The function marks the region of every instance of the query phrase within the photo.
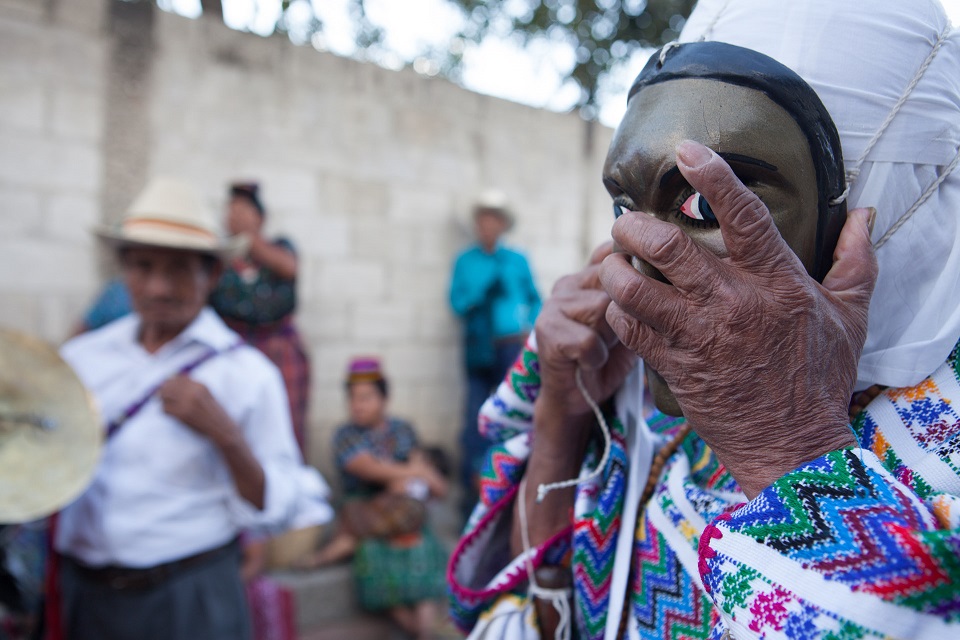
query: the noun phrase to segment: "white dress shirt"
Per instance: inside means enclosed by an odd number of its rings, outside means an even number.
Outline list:
[[[213,349],[219,353],[191,371],[190,378],[205,385],[239,427],[265,474],[265,505],[260,511],[239,496],[227,467],[216,447],[206,438],[165,412],[156,394],[107,442],[93,481],[84,494],[62,511],[55,540],[55,549],[93,566],[113,564],[131,567],[149,567],[214,548],[233,539],[242,528],[273,532],[305,523],[302,512],[313,510],[309,523],[327,520],[326,485],[315,471],[303,466],[294,439],[287,400],[279,371],[263,354],[248,345],[233,348],[241,339],[206,307],[182,333],[151,355],[137,341],[140,319],[135,313],[66,343],[60,352],[95,397],[106,426],[155,387]]]

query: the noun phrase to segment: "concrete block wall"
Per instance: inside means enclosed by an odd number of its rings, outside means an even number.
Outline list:
[[[98,222],[101,193],[100,149],[103,132],[101,116],[105,81],[106,43],[102,37],[103,3],[99,0],[64,2],[24,0],[0,0],[0,257],[0,325],[17,327],[56,342],[66,335],[82,305],[99,284],[95,263],[89,259],[94,245],[89,230]]]
[[[290,237],[300,250],[299,325],[311,349],[314,378],[311,408],[311,460],[331,472],[330,437],[345,413],[341,383],[347,360],[357,354],[380,354],[393,381],[392,410],[414,421],[424,439],[454,449],[461,422],[462,382],[459,324],[446,305],[449,271],[455,254],[469,242],[471,200],[486,187],[498,187],[508,194],[519,221],[507,241],[527,252],[544,297],[557,278],[582,264],[591,246],[608,232],[611,214],[599,177],[611,131],[570,114],[555,114],[476,94],[439,79],[422,77],[409,70],[396,72],[294,46],[281,36],[265,38],[233,31],[209,19],[189,20],[153,9],[144,43],[148,69],[126,70],[110,57],[136,46],[138,39],[124,39],[125,49],[115,47],[119,0],[0,1],[0,199],[6,211],[0,221],[0,323],[36,331],[49,340],[63,339],[67,324],[48,316],[76,317],[105,272],[86,230],[95,220],[112,220],[146,174],[186,176],[205,192],[212,207],[223,208],[227,184],[237,178],[261,182],[270,233]],[[137,77],[147,84],[142,90],[123,92]]]

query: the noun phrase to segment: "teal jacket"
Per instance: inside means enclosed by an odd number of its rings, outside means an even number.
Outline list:
[[[522,254],[499,245],[491,255],[486,253],[476,244],[462,253],[455,261],[450,292],[450,303],[455,312],[464,321],[466,365],[468,369],[492,366],[495,361],[494,341],[499,338],[524,334],[530,331],[542,304],[528,262]]]

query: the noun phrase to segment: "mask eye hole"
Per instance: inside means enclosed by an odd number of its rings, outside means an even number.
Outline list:
[[[705,198],[698,192],[694,192],[680,205],[680,214],[684,217],[694,220],[717,223],[717,219]]]

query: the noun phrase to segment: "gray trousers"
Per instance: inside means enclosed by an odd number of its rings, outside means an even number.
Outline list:
[[[227,552],[185,569],[158,585],[140,589],[116,589],[99,581],[92,580],[70,561],[61,562],[60,577],[63,619],[67,640],[252,640],[250,617],[239,571],[241,559],[239,545],[233,545]]]

